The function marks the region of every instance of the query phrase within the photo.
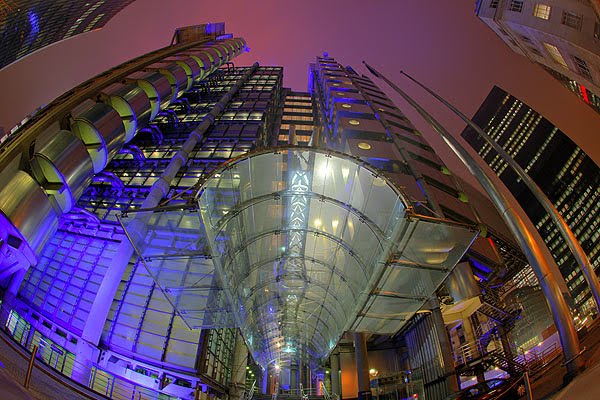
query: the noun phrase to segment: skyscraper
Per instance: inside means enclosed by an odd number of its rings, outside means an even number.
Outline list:
[[[410,369],[415,393],[441,399],[458,386],[457,374],[472,373],[471,360],[453,360],[452,349],[467,343],[451,343],[447,329],[460,327],[470,342],[487,341],[514,316],[513,310],[504,309],[493,287],[522,269],[525,263],[510,234],[488,201],[450,172],[409,120],[370,79],[326,56],[318,57],[309,69],[309,94],[282,89],[283,68],[275,66],[233,66],[232,59],[246,48],[244,39],[201,35],[130,61],[56,99],[2,143],[0,163],[2,322],[15,340],[28,349],[39,346],[40,358],[68,377],[95,391],[115,397],[173,397],[240,396],[246,382],[256,380],[261,391],[325,385],[346,397],[368,397],[370,351],[377,353],[377,344],[393,342],[395,351],[381,353],[379,371],[399,380]],[[337,345],[353,334],[354,357]],[[477,346],[477,357],[485,357],[485,346]],[[335,370],[327,379],[324,366]]]
[[[0,69],[26,55],[58,41],[93,30],[101,28],[116,14],[135,0],[119,0],[76,2],[60,0],[7,0],[0,2],[0,30],[2,37],[0,48]]]
[[[599,82],[600,55],[597,50],[600,37],[600,25],[593,7],[588,1],[568,0],[547,0],[543,1],[509,0],[504,1],[492,0],[479,0],[476,4],[476,15],[488,26],[515,52],[525,56],[541,66],[581,99],[600,113]]]
[[[600,193],[600,176],[598,166],[571,140],[549,121],[522,102],[498,87],[494,87],[472,120],[480,126],[510,155],[514,158],[544,192],[566,220],[597,270],[600,263],[600,243],[599,226],[600,208],[598,204]],[[498,175],[522,206],[540,233],[554,257],[569,288],[577,308],[585,314],[595,311],[595,305],[583,277],[570,251],[549,216],[503,160],[472,129],[468,128],[461,134]]]

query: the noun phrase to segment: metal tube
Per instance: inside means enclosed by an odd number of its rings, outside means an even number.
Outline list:
[[[141,210],[150,209],[156,207],[168,192],[170,188],[170,184],[182,166],[187,161],[189,153],[202,138],[215,119],[225,108],[227,104],[237,92],[258,69],[258,63],[255,63],[229,90],[214,106],[210,112],[205,116],[201,124],[191,132],[179,151],[174,156],[159,179],[155,181],[142,205]],[[117,249],[117,256],[105,274],[90,311],[90,317],[87,321],[82,333],[82,338],[93,344],[98,344],[104,324],[114,297],[122,277],[129,262],[134,253],[134,248],[128,240],[124,240]],[[129,223],[128,228],[130,233],[137,236],[136,241],[144,236],[146,224],[144,220],[150,217],[149,212],[140,212]]]
[[[330,373],[331,377],[331,395],[338,394],[340,393],[340,365],[339,352],[336,351],[330,355],[330,365],[331,369]]]
[[[358,400],[370,399],[370,384],[369,369],[367,349],[366,340],[366,336],[364,332],[354,332],[354,341],[357,373],[358,393]]]
[[[459,110],[447,101],[430,89],[406,73],[401,71],[402,74],[406,76],[441,102],[458,116],[466,123],[496,151],[509,166],[513,169],[549,215],[558,228],[560,233],[570,249],[576,260],[587,282],[596,304],[596,308],[600,313],[600,282],[588,257],[570,228],[557,209],[541,189],[521,167],[499,144],[477,125]]]
[[[29,384],[34,365],[38,347],[37,345],[34,345],[32,351],[31,356],[28,367],[24,383],[24,387],[27,388],[29,387]]]
[[[521,249],[524,253],[539,281],[553,315],[554,322],[557,328],[566,360],[567,374],[564,380],[570,380],[583,369],[583,360],[579,357],[580,353],[579,340],[566,302],[558,286],[558,280],[544,256],[540,247],[520,216],[482,168],[464,147],[436,120],[413,99],[396,85],[365,63],[371,73],[383,80],[411,105],[441,137],[479,182],[490,198],[514,236]]]

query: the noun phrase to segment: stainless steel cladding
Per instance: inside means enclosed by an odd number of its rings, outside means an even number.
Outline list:
[[[19,251],[31,264],[35,264],[39,255],[48,239],[56,232],[58,224],[57,215],[47,195],[36,181],[26,172],[17,170],[0,190],[0,233],[2,240]]]
[[[475,280],[471,267],[468,262],[464,262],[456,265],[456,266],[445,282],[447,288],[455,303],[479,296],[481,292],[477,283]]]
[[[155,71],[138,71],[128,76],[125,82],[134,83],[144,91],[150,100],[151,106],[151,113],[150,120],[154,119],[161,109],[170,104],[172,96],[171,84],[165,76],[159,72]]]
[[[212,63],[208,54],[202,51],[198,50],[192,50],[179,54],[182,55],[186,55],[190,57],[195,60],[198,65],[200,66],[201,70],[199,77],[202,79],[205,77],[214,69]]]
[[[34,174],[37,180],[49,195],[53,196],[63,213],[69,212],[90,183],[94,172],[92,160],[83,142],[70,131],[50,129],[36,141],[33,160]]]
[[[134,84],[127,84],[115,83],[105,88],[101,93],[101,99],[115,109],[122,119],[124,124],[126,137],[125,142],[129,142],[134,137],[138,130],[144,127],[149,123],[152,111],[149,97],[141,88]]]
[[[120,149],[125,142],[125,128],[120,116],[111,106],[103,103],[97,103],[90,100],[84,102],[79,106],[71,111],[72,119],[71,128],[74,134],[80,138],[86,146],[94,165],[94,172],[97,173],[103,170],[108,163]]]
[[[188,84],[187,75],[184,69],[176,63],[171,63],[159,62],[146,67],[146,70],[151,71],[157,71],[166,77],[169,82],[171,89],[171,93],[170,102],[171,102],[181,95],[185,90]],[[165,107],[169,104],[161,105],[161,108]]]
[[[185,55],[178,56],[172,56],[162,61],[169,63],[173,62],[183,68],[186,74],[187,78],[187,85],[182,89],[185,91],[190,90],[192,86],[194,81],[202,72],[202,68],[200,64],[193,58],[189,56]]]

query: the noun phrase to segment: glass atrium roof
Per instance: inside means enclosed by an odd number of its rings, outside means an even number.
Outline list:
[[[469,227],[442,220],[416,215],[401,191],[377,171],[362,161],[337,152],[300,147],[291,147],[255,152],[227,163],[205,180],[197,194],[197,211],[165,209],[131,214],[122,220],[128,235],[150,274],[190,328],[239,327],[256,361],[265,366],[271,363],[281,364],[294,358],[317,364],[328,355],[345,331],[360,331],[381,334],[394,334],[424,305],[462,256],[478,233]],[[177,246],[171,246],[175,235]]]

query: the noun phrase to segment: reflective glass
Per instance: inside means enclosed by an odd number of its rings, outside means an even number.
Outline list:
[[[315,363],[325,358],[345,331],[361,331],[384,334],[396,333],[428,300],[469,246],[477,232],[463,226],[415,215],[401,191],[363,162],[339,153],[309,148],[294,147],[254,153],[225,165],[206,180],[197,195],[198,211],[166,211],[152,214],[140,212],[131,222],[123,221],[128,233],[154,280],[190,327],[238,326],[256,361],[264,365],[296,358]]]

